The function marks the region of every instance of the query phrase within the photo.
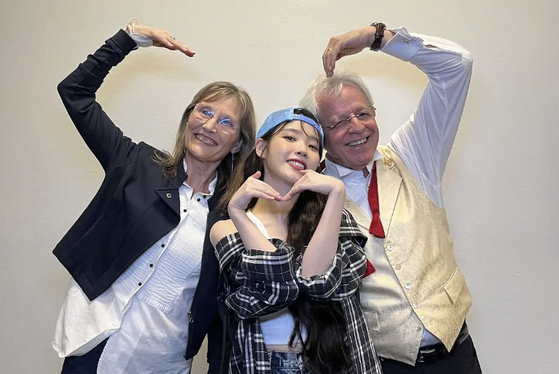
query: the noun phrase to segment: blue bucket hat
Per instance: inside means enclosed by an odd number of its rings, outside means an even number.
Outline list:
[[[281,124],[288,121],[298,120],[306,123],[310,125],[317,130],[320,137],[320,151],[321,155],[324,147],[324,133],[322,128],[320,124],[315,120],[302,114],[295,113],[295,110],[302,108],[293,107],[279,110],[270,114],[263,123],[260,127],[257,132],[256,139],[261,138],[276,127]]]

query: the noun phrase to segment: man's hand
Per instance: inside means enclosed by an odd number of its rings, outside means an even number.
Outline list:
[[[335,68],[335,62],[345,56],[352,55],[358,53],[364,49],[371,46],[375,38],[376,28],[373,26],[366,26],[331,38],[322,57],[324,69],[328,78],[332,76]],[[389,30],[385,30],[381,45],[381,49],[395,34]]]

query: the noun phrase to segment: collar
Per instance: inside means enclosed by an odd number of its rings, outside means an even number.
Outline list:
[[[358,170],[350,169],[332,162],[327,156],[325,162],[326,167],[324,172],[325,174],[342,180],[348,177],[362,177],[364,178],[362,170]],[[383,156],[376,150],[373,158],[366,167],[370,175],[372,171],[372,167],[374,162],[383,158]]]

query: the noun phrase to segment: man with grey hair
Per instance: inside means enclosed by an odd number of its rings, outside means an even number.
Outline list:
[[[346,208],[353,214],[361,229],[369,238],[366,248],[371,274],[364,278],[361,290],[361,303],[367,320],[369,331],[386,374],[401,373],[482,373],[465,320],[471,305],[471,297],[463,276],[457,266],[443,203],[441,181],[462,113],[471,77],[472,60],[468,51],[448,40],[410,33],[405,28],[387,29],[381,22],[331,38],[323,55],[323,64],[327,75],[313,82],[300,105],[309,109],[319,118],[325,132],[326,164],[325,173],[343,180],[347,191]],[[355,75],[334,73],[335,63],[339,58],[361,52],[366,46],[415,65],[428,76],[429,82],[414,113],[392,136],[387,146],[378,146],[379,134],[371,95],[361,79]]]

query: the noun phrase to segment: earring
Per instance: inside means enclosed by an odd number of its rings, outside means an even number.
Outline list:
[[[234,165],[235,153],[231,153],[232,157],[231,158],[231,174],[233,173]]]

